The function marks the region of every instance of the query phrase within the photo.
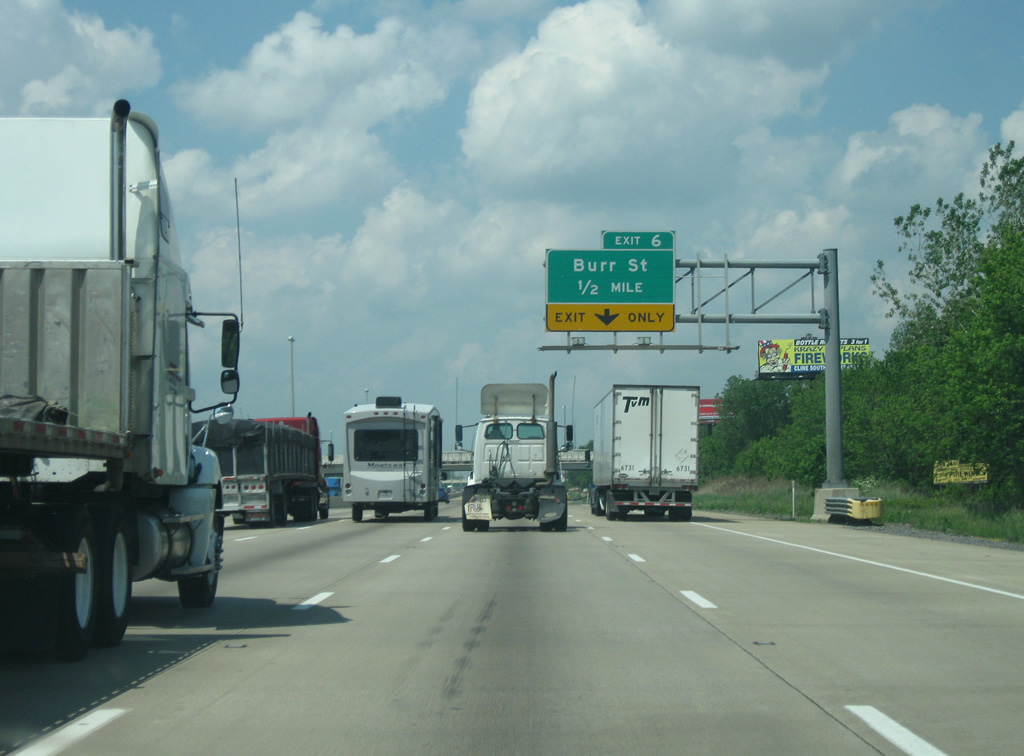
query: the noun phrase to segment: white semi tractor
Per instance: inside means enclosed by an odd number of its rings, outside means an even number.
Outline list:
[[[238,390],[237,358],[240,322],[232,313],[200,313],[192,307],[189,279],[182,265],[171,207],[161,167],[157,126],[119,99],[110,119],[0,119],[0,396],[0,625],[0,645],[10,648],[54,648],[61,660],[81,659],[91,645],[118,645],[126,629],[133,582],[150,578],[176,582],[182,605],[201,608],[214,602],[221,565],[223,517],[217,510],[220,473],[216,455],[191,443],[191,416],[229,405],[228,401],[197,409],[188,335],[206,319],[221,321],[221,390],[235,398]]]
[[[566,531],[568,519],[567,489],[558,472],[557,428],[553,419],[555,374],[551,374],[548,388],[540,383],[486,384],[481,391],[481,411],[483,418],[478,422],[474,445],[472,474],[463,492],[462,526],[464,531],[487,531],[494,520],[537,520],[542,530]],[[456,426],[456,441],[462,443],[462,427]],[[571,428],[566,428],[567,438],[571,441]]]
[[[441,452],[442,438],[442,420],[438,408],[428,404],[404,403],[400,397],[382,397],[371,404],[358,405],[345,412],[345,456],[342,498],[351,508],[351,518],[357,522],[362,521],[365,512],[372,511],[378,520],[404,511],[422,511],[425,521],[431,521],[437,516],[441,481],[448,476],[442,472]]]
[[[594,408],[593,484],[590,495],[591,513],[612,520],[623,518],[631,511],[642,511],[647,517],[663,517],[667,513],[670,519],[688,521],[692,515],[692,493],[698,486],[698,423],[699,387],[644,385],[616,385]]]

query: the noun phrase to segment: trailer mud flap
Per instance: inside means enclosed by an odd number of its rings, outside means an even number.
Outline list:
[[[541,494],[539,498],[538,522],[543,523],[559,519],[564,514],[566,507],[565,495],[551,494]]]

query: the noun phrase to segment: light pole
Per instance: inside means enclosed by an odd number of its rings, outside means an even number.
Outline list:
[[[290,384],[291,406],[291,416],[295,417],[295,404],[294,381],[294,344],[295,340],[293,336],[289,336],[288,339],[290,350]]]

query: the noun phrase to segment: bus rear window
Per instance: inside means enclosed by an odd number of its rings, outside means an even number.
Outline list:
[[[418,442],[416,430],[408,429],[383,430],[378,429],[355,429],[353,443],[353,460],[366,462],[387,461],[416,462],[418,454]]]

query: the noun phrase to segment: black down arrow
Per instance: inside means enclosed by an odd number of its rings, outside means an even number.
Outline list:
[[[603,314],[597,314],[596,316],[605,326],[609,326],[619,315],[618,313],[612,314],[607,306]]]

